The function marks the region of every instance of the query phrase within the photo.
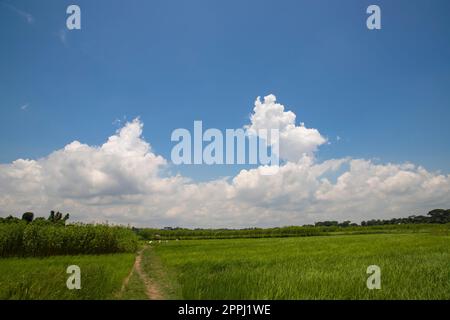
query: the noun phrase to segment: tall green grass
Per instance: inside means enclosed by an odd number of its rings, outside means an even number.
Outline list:
[[[134,262],[134,254],[128,253],[120,254],[72,256],[60,256],[41,258],[0,258],[0,300],[9,299],[17,300],[48,299],[115,299],[120,297],[120,292],[123,281],[130,271]],[[68,275],[65,271],[69,265],[79,265],[81,272],[81,290],[69,290],[66,286]]]
[[[427,232],[430,230],[442,230],[447,233],[450,229],[450,224],[400,224],[398,225],[355,226],[340,227],[342,226],[292,226],[272,228],[229,229],[185,229],[181,228],[169,229],[154,229],[150,228],[136,229],[139,236],[146,240],[173,240],[177,239],[182,240],[220,239],[258,238],[302,237],[315,236],[324,236],[338,234],[360,234],[383,233],[414,232]]]
[[[441,233],[412,233],[408,234],[372,234],[325,237],[229,240],[175,241],[154,246],[153,250],[158,256],[164,266],[174,274],[181,288],[180,298],[189,299],[450,299],[450,235]],[[381,269],[381,290],[369,290],[366,286],[367,276],[366,271],[369,265],[378,265]]]
[[[31,223],[20,222],[14,223],[0,224],[0,257],[21,256],[43,256],[60,255],[93,254],[99,254],[123,252],[133,252],[137,249],[138,243],[138,238],[132,230],[123,227],[102,225],[87,225],[83,224],[67,225],[37,224]]]

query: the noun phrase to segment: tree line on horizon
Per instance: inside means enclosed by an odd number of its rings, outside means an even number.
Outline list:
[[[433,209],[426,214],[428,215],[412,215],[405,218],[396,218],[380,220],[381,219],[374,219],[366,221],[362,221],[360,225],[363,226],[395,225],[400,224],[437,224],[450,223],[450,209]],[[338,226],[343,227],[354,226],[358,226],[358,224],[347,221],[340,223],[336,221],[325,221],[323,222],[316,222],[314,226]]]
[[[366,221],[362,221],[360,224],[347,220],[342,222],[334,221],[324,221],[316,222],[313,224],[305,224],[301,227],[344,227],[371,226],[406,224],[441,224],[450,223],[450,209],[433,209],[426,214],[428,215],[412,215],[405,218],[379,219],[374,219]],[[182,230],[209,230],[211,229],[197,228],[192,229],[180,227],[165,227],[159,230],[171,231]],[[253,228],[229,229],[225,228],[215,229],[218,230],[249,230],[264,229],[255,227]],[[136,230],[147,229],[145,228],[132,228]]]
[[[433,209],[426,214],[428,215],[412,215],[405,218],[379,219],[374,219],[366,221],[362,221],[360,224],[352,222],[348,220],[341,222],[331,220],[315,222],[314,224],[305,224],[301,227],[344,227],[371,226],[393,225],[404,224],[441,224],[450,223],[450,209]],[[70,218],[69,212],[64,215],[60,212],[51,210],[47,219],[40,217],[34,218],[34,213],[30,212],[26,212],[22,214],[22,218],[15,217],[11,215],[5,218],[0,217],[0,223],[4,223],[24,221],[28,223],[39,223],[44,224],[48,223],[65,225],[67,220]],[[158,230],[172,231],[181,230],[210,230],[212,229],[196,228],[192,229],[179,227],[166,227]],[[231,229],[221,228],[215,230],[249,230],[264,229],[255,227],[253,228]],[[157,229],[155,228],[139,228],[133,227],[132,229],[136,231],[147,229]]]
[[[43,217],[34,218],[34,212],[26,212],[22,214],[22,218],[15,217],[11,215],[5,218],[0,217],[0,223],[6,223],[24,221],[28,223],[34,222],[36,224],[54,224],[65,225],[67,220],[71,217],[69,213],[64,214],[58,211],[56,212],[52,210],[49,215],[47,219]]]
[[[162,229],[154,228],[132,228],[142,239],[149,240],[216,239],[249,238],[296,237],[303,237],[334,234],[332,232],[344,232],[349,234],[358,233],[379,233],[386,229],[394,231],[399,229],[417,229],[426,224],[443,224],[450,223],[450,209],[434,209],[425,216],[410,216],[406,218],[396,218],[388,220],[375,220],[363,221],[361,224],[353,223],[349,221],[340,222],[334,221],[326,221],[300,226],[291,226],[268,228],[253,228],[231,229],[224,228],[218,229],[208,229],[198,228],[192,229],[177,227],[166,227]]]

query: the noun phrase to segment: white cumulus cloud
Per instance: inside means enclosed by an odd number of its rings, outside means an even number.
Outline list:
[[[250,133],[257,134],[259,130],[264,129],[268,130],[275,129],[279,129],[279,148],[280,158],[284,160],[297,161],[304,155],[311,155],[316,151],[318,147],[326,142],[326,139],[321,135],[317,129],[310,128],[306,128],[303,122],[296,126],[296,115],[291,111],[286,111],[283,105],[276,102],[276,97],[272,94],[264,97],[263,103],[259,97],[256,99],[254,108],[250,118],[251,123],[246,128]],[[270,145],[276,143],[276,141],[269,141]]]
[[[142,138],[143,124],[139,119],[128,122],[100,146],[92,146],[75,141],[41,159],[32,160],[20,159],[0,166],[0,215],[18,214],[30,210],[38,214],[45,214],[52,209],[70,212],[73,219],[85,221],[106,221],[143,226],[231,227],[296,225],[325,220],[351,220],[357,222],[368,219],[398,217],[426,212],[431,208],[450,207],[450,175],[427,171],[424,167],[408,163],[402,164],[384,164],[365,159],[343,158],[317,162],[313,153],[326,141],[317,130],[296,125],[296,115],[277,104],[274,95],[264,97],[264,103],[257,99],[247,130],[255,130],[262,128],[280,128],[281,139],[281,154],[285,161],[274,175],[266,175],[264,166],[243,170],[233,177],[205,182],[196,182],[181,176],[168,174],[171,164],[161,156],[154,153],[149,143]]]

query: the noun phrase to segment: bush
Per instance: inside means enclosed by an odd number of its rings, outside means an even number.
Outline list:
[[[33,221],[34,217],[34,213],[30,212],[25,212],[22,216],[22,220],[29,222],[29,223]]]
[[[14,223],[0,224],[0,257],[15,256],[40,256],[63,255],[86,254],[99,254],[125,252],[133,252],[137,250],[138,244],[138,239],[132,230],[124,227],[101,225],[77,224],[73,225],[49,224],[42,221],[28,224],[24,220],[19,223]]]

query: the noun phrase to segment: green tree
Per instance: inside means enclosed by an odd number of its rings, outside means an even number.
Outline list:
[[[22,220],[27,221],[29,223],[33,221],[34,217],[34,213],[30,212],[25,212],[22,216]]]
[[[52,210],[50,213],[49,217],[48,218],[49,221],[54,222],[55,220],[55,212]]]

